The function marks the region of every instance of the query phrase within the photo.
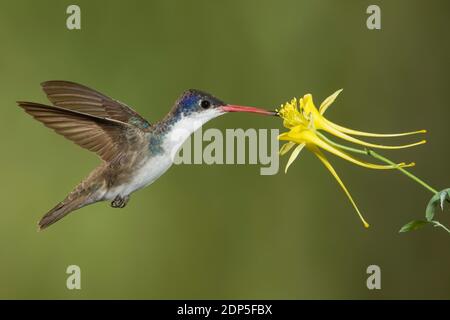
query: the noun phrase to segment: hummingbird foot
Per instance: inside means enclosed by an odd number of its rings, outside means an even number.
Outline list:
[[[116,208],[124,208],[127,204],[130,198],[130,196],[121,197],[120,195],[117,195],[113,201],[111,203],[111,207]]]

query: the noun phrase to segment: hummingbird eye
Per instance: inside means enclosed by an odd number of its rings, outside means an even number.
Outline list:
[[[201,107],[204,109],[208,109],[211,105],[210,101],[206,100],[202,100],[200,103]]]

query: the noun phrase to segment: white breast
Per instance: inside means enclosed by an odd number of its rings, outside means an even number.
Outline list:
[[[120,186],[110,190],[104,195],[104,199],[114,199],[117,195],[126,196],[135,191],[151,184],[156,180],[170,168],[177,153],[181,146],[192,133],[198,129],[205,123],[211,119],[223,114],[218,110],[212,109],[181,119],[174,125],[166,136],[162,144],[162,148],[165,152],[160,155],[152,156],[137,170],[128,184]]]
[[[149,185],[159,178],[163,174],[169,169],[172,164],[172,162],[169,157],[165,157],[161,155],[161,156],[152,157],[147,160],[135,173],[129,183],[118,186],[107,191],[103,198],[110,200],[114,199],[118,195],[123,197],[128,195],[137,190]]]
[[[193,114],[187,117],[182,118],[178,121],[175,124],[167,135],[164,143],[164,147],[170,155],[172,160],[174,159],[178,151],[182,145],[189,137],[193,133],[197,130],[204,124],[210,120],[214,118],[223,114],[223,112],[217,109],[211,109],[209,110],[205,110],[201,112]]]

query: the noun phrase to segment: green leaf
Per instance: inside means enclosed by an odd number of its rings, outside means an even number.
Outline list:
[[[444,208],[444,202],[445,200],[449,201],[450,199],[450,188],[437,192],[432,198],[431,198],[426,208],[426,212],[425,214],[426,218],[428,221],[432,221],[435,215],[436,211],[439,206],[443,212]]]
[[[434,217],[435,213],[440,201],[440,193],[438,192],[431,198],[427,205],[426,210],[425,216],[427,220],[428,221],[432,221]]]
[[[440,206],[442,211],[444,211],[444,203],[445,201],[450,202],[450,187],[449,189],[445,189],[440,192]]]
[[[416,230],[430,223],[429,221],[421,220],[413,220],[403,226],[399,231],[400,232],[406,232]]]

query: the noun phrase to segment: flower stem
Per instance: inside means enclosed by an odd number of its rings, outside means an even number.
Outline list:
[[[323,134],[316,130],[316,134],[321,138],[327,142],[337,147],[350,152],[366,155],[368,155],[385,163],[392,165],[408,177],[415,181],[434,194],[438,193],[438,191],[429,185],[419,178],[390,160],[382,156],[376,152],[372,150],[367,148],[363,150],[355,148],[342,145],[333,141],[328,138]]]
[[[450,229],[443,225],[439,222],[435,220],[431,221],[432,224],[433,222],[434,227],[440,227],[442,228],[449,233],[450,233]]]
[[[403,168],[398,166],[395,168],[401,171],[401,172],[427,189],[434,194],[438,193],[438,191],[429,185],[419,178]],[[391,164],[395,164],[390,160],[384,157],[372,150],[368,149],[367,150],[367,154],[370,155],[379,160]]]

